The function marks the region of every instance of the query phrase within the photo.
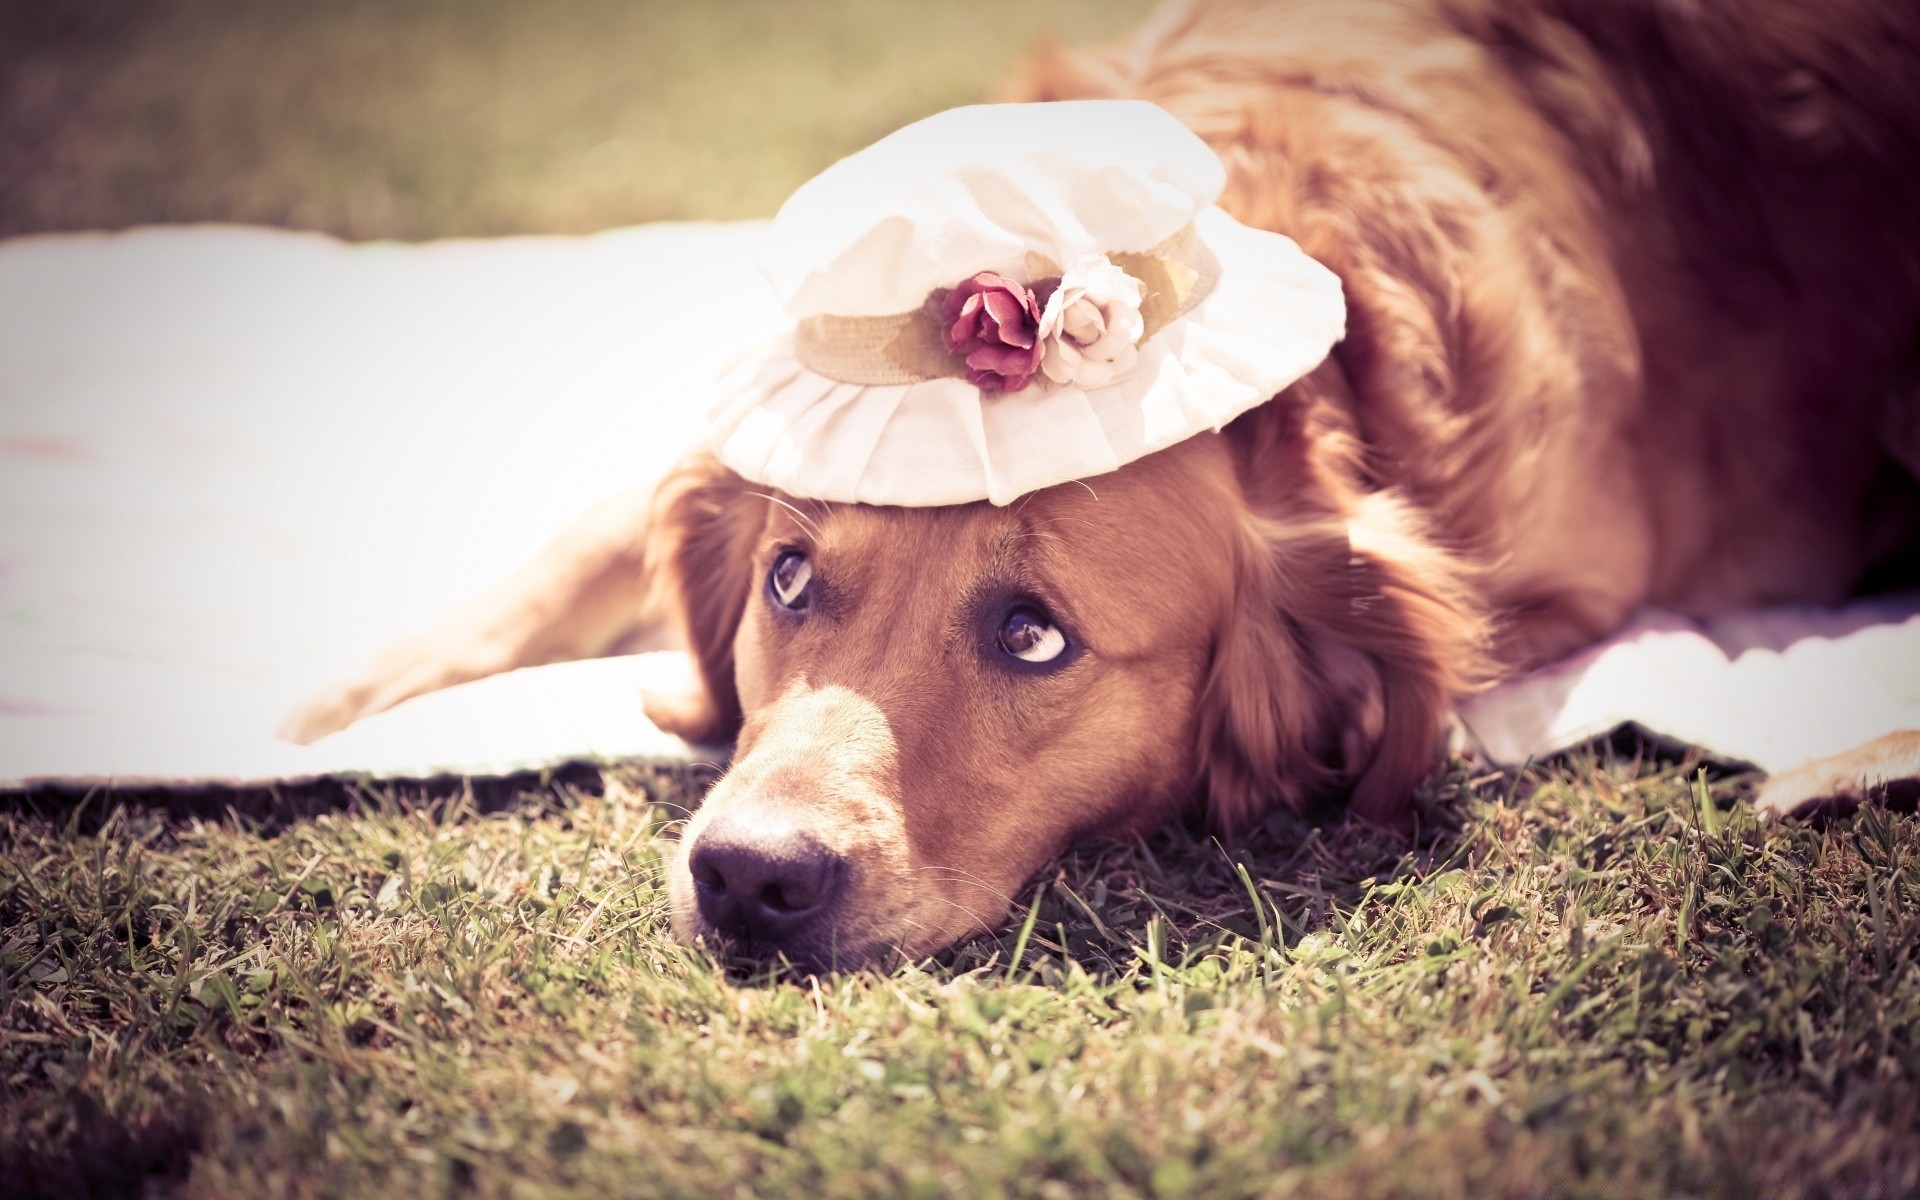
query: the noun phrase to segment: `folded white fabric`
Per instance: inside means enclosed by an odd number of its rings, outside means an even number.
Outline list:
[[[746,308],[767,223],[657,225],[586,236],[348,245],[311,234],[205,225],[0,240],[0,787],[36,780],[247,784],[348,772],[394,777],[497,773],[594,756],[681,760],[698,753],[644,721],[637,687],[670,687],[679,655],[565,664],[435,694],[308,747],[277,741],[272,730],[291,707],[521,566],[601,498],[655,481],[703,439],[707,389],[724,363],[783,319],[771,298]],[[635,280],[693,279],[672,292]]]
[[[1226,178],[1218,156],[1167,112],[1139,101],[1087,101],[1032,105],[986,105],[950,110],[905,128],[830,168],[796,192],[777,217],[761,265],[793,325],[722,375],[711,438],[721,461],[751,480],[798,495],[834,501],[911,506],[1010,501],[1037,488],[1102,474],[1235,418],[1313,370],[1344,333],[1345,309],[1338,279],[1284,236],[1243,226],[1214,205]]]
[[[1775,773],[1845,751],[1889,733],[1920,728],[1920,593],[1860,599],[1844,607],[1784,606],[1699,621],[1648,608],[1607,640],[1466,701],[1460,712],[1467,747],[1502,765],[1515,766],[1601,736],[1627,722]]]

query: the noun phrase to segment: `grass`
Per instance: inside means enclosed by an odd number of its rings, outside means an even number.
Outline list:
[[[0,6],[0,234],[180,221],[241,221],[321,230],[356,239],[579,232],[653,219],[768,217],[793,188],[831,162],[901,125],[942,108],[985,99],[1044,30],[1070,31],[1076,40],[1103,40],[1139,23],[1149,0],[610,0],[22,0]]]
[[[1735,781],[1709,786],[1682,768],[1597,758],[1516,776],[1449,774],[1425,798],[1432,831],[1415,847],[1355,826],[1281,818],[1232,851],[1188,831],[1082,849],[1046,874],[1008,927],[934,962],[812,980],[736,974],[672,939],[660,873],[687,790],[656,778],[617,777],[604,793],[538,789],[504,812],[373,799],[273,831],[112,808],[99,830],[19,809],[0,817],[0,1175],[27,1194],[586,1196],[590,1195],[1485,1196],[1573,1195],[1896,1196],[1920,1193],[1920,820],[1871,810],[1826,828],[1756,822]]]

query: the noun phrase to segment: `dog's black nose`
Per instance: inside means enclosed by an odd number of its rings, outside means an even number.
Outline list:
[[[790,829],[749,828],[723,821],[707,827],[690,852],[689,863],[701,915],[724,934],[764,942],[778,942],[792,937],[830,906],[845,873],[843,860],[804,833]]]

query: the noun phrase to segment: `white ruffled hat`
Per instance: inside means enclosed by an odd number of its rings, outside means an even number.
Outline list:
[[[712,446],[723,463],[752,481],[806,498],[885,505],[1003,504],[1045,486],[1098,476],[1206,430],[1217,430],[1314,369],[1344,333],[1345,309],[1338,279],[1284,236],[1243,226],[1214,205],[1226,178],[1218,156],[1167,112],[1139,100],[966,106],[915,123],[839,162],[797,190],[776,216],[762,266],[795,326],[724,373],[712,419]]]

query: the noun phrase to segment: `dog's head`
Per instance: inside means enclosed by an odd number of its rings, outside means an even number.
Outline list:
[[[1309,385],[1219,435],[1204,435],[1087,483],[1053,487],[1011,504],[912,509],[810,502],[767,493],[705,458],[688,465],[661,491],[651,555],[700,667],[706,692],[683,702],[649,701],[656,721],[693,739],[738,738],[735,761],[685,829],[670,880],[676,924],[685,935],[819,967],[930,953],[1003,918],[1012,895],[1032,873],[1079,836],[1149,829],[1204,800],[1215,823],[1230,829],[1270,807],[1337,790],[1374,818],[1391,820],[1434,757],[1437,734],[1477,631],[1443,557],[1419,539],[1392,500],[1339,485],[1314,440],[1338,457],[1338,436],[1306,436]]]

